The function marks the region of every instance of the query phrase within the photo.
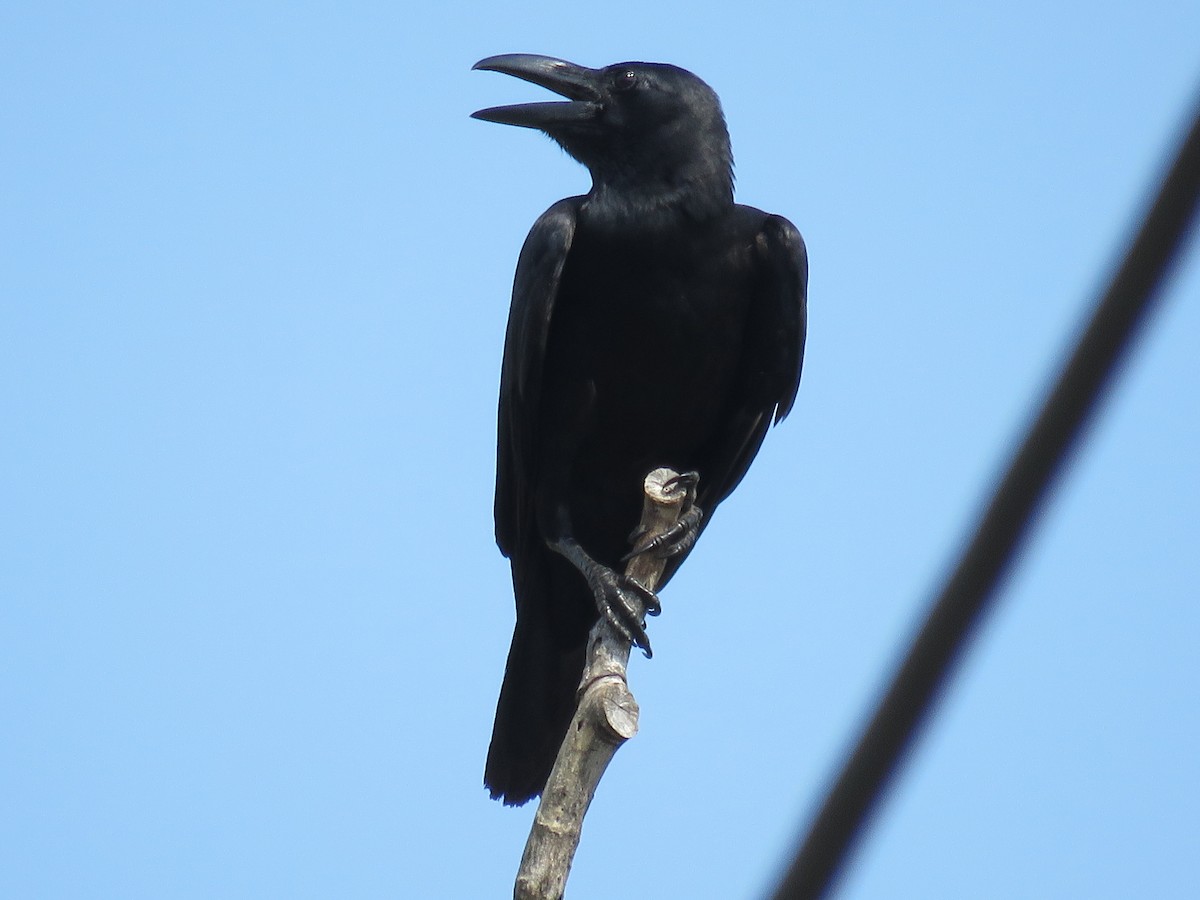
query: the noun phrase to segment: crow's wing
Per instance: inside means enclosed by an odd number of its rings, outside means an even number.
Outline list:
[[[780,216],[766,215],[755,237],[755,289],[747,324],[740,385],[720,433],[703,452],[700,462],[703,474],[696,503],[707,513],[702,527],[708,523],[715,508],[737,487],[754,459],[772,422],[781,422],[792,409],[800,381],[806,336],[808,261],[804,241],[793,224]],[[661,583],[665,583],[683,561],[682,555],[669,561]]]
[[[553,205],[536,221],[524,243],[517,266],[505,342],[501,373],[498,423],[496,487],[494,511],[497,543],[506,557],[519,553],[535,524],[532,497],[536,462],[537,422],[542,386],[542,372],[550,324],[563,269],[574,235],[580,198],[567,198]]]

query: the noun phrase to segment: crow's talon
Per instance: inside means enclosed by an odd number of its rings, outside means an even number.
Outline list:
[[[631,576],[626,575],[622,577],[624,586],[634,591],[640,598],[646,615],[657,616],[661,614],[661,603],[656,593],[647,588]]]
[[[655,593],[631,577],[619,574],[604,566],[596,565],[589,579],[599,612],[623,638],[642,650],[649,659],[652,655],[649,639],[646,633],[643,620],[645,615],[657,615],[661,610],[661,605]]]
[[[665,482],[663,486],[664,494],[671,495],[681,488],[686,492],[681,507],[681,517],[687,513],[694,505],[697,495],[697,487],[700,479],[699,472],[689,471],[677,475]],[[639,547],[648,531],[640,522],[627,538],[628,543],[634,546],[633,550],[622,559],[627,560],[646,550]]]
[[[644,538],[634,545],[633,549],[623,557],[622,562],[627,561],[635,556],[648,553],[659,559],[668,559],[687,552],[695,544],[703,518],[703,510],[693,503],[688,506],[677,523],[649,540]]]
[[[689,471],[677,475],[665,482],[664,487],[668,493],[672,493],[681,486],[688,491],[688,498],[685,502],[689,503],[694,502],[696,490],[700,477],[698,472],[694,471]]]

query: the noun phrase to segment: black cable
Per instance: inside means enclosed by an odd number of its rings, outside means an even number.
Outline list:
[[[918,729],[1019,547],[1040,504],[1147,311],[1194,217],[1200,186],[1200,117],[1198,113],[1145,221],[1047,401],[1013,461],[954,572],[936,602],[869,725],[821,808],[774,898],[778,900],[815,900],[827,892],[853,843]]]

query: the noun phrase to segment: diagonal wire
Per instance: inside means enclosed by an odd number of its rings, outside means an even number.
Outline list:
[[[1013,559],[1040,504],[1134,336],[1190,227],[1200,192],[1200,110],[1140,230],[1054,388],[1005,475],[964,554],[933,607],[869,725],[827,797],[773,900],[815,900],[826,894],[863,825],[881,795],[980,618],[994,598],[994,590]]]

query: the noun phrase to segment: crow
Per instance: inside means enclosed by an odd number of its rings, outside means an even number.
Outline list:
[[[709,86],[684,68],[633,61],[595,69],[540,55],[510,54],[486,58],[473,66],[531,81],[568,99],[480,109],[477,119],[541,130],[591,171],[591,191],[556,202],[533,224],[517,263],[500,379],[495,511],[496,542],[511,564],[517,617],[483,777],[492,797],[516,806],[541,793],[573,712],[588,632],[601,615],[650,656],[642,615],[660,610],[656,594],[618,572],[640,517],[643,477],[659,465],[680,470],[689,495],[681,525],[650,550],[668,561],[663,584],[683,560],[717,507],[741,481],[771,425],[788,415],[798,390],[806,333],[807,252],[797,228],[784,218],[734,202],[731,145],[719,99]]]

